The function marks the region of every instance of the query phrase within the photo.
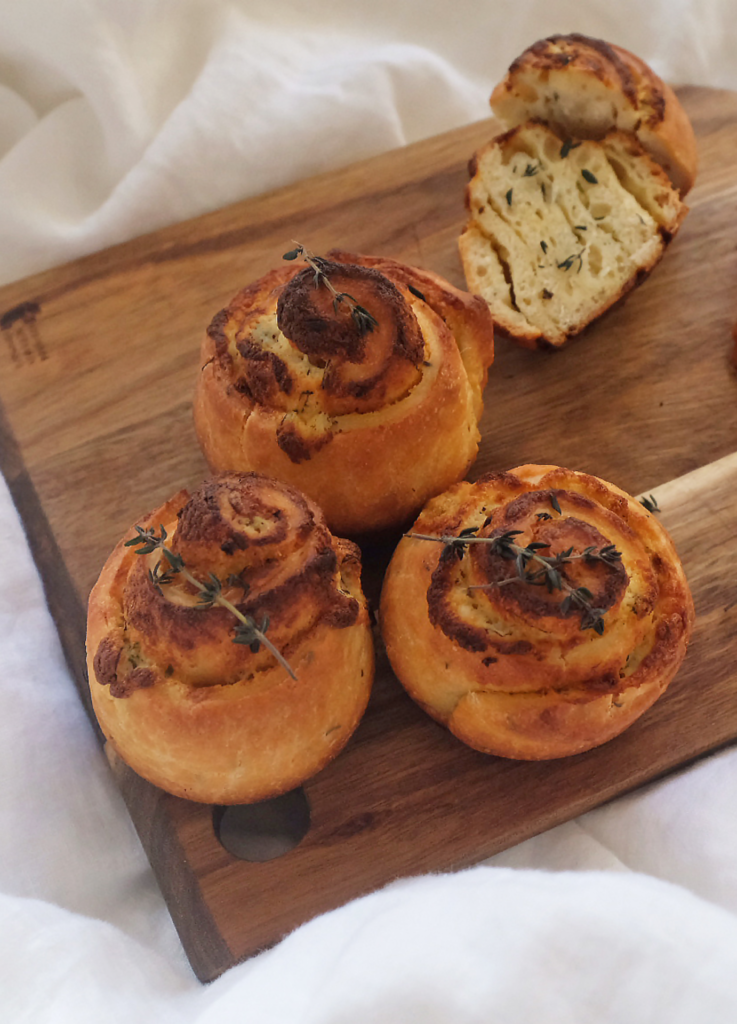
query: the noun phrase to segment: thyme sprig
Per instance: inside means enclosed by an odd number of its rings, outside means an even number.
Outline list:
[[[233,639],[234,643],[248,645],[253,653],[257,653],[262,643],[266,647],[293,679],[298,678],[282,654],[265,635],[269,625],[269,619],[265,615],[260,625],[252,617],[245,615],[222,594],[222,581],[213,573],[209,573],[206,581],[198,580],[187,568],[182,557],[166,546],[167,532],[162,524],[158,535],[155,528],[135,527],[137,535],[125,542],[125,547],[135,547],[137,555],[147,555],[159,550],[163,556],[149,572],[149,579],[159,593],[163,593],[162,587],[171,584],[177,576],[182,577],[198,591],[198,609],[205,610],[217,605],[229,611],[237,619]],[[239,585],[247,589],[240,577],[230,577],[226,582],[230,584],[237,580]]]
[[[469,586],[469,590],[501,587],[516,582],[547,587],[549,593],[559,590],[565,593],[560,610],[566,615],[574,605],[581,610],[581,630],[592,628],[600,636],[604,631],[603,615],[607,610],[593,606],[593,595],[587,587],[571,587],[561,572],[562,567],[577,560],[582,560],[587,563],[602,562],[608,565],[614,565],[621,561],[621,554],[612,543],[600,547],[589,546],[579,553],[574,554],[573,547],[550,555],[540,554],[551,545],[541,542],[532,542],[523,548],[514,540],[523,531],[511,530],[494,537],[476,537],[477,527],[463,529],[457,536],[449,535],[434,536],[410,532],[404,536],[416,539],[438,542],[445,545],[445,550],[462,559],[466,546],[475,543],[488,544],[492,552],[506,559],[515,561],[516,575],[496,582]],[[531,562],[540,568],[530,569]]]
[[[640,499],[640,504],[644,506],[647,511],[651,513],[658,513],[661,511],[658,504],[657,500],[653,494],[651,494]]]
[[[577,273],[580,273],[583,263],[583,259],[582,259],[585,248],[584,246],[578,253],[574,253],[570,255],[565,259],[557,264],[557,267],[566,271],[570,270],[574,263],[578,260],[578,266]]]
[[[301,256],[314,272],[316,289],[321,285],[325,286],[333,296],[333,309],[337,313],[340,304],[345,304],[349,307],[351,317],[361,336],[371,332],[378,326],[378,322],[372,314],[357,302],[353,296],[346,292],[338,292],[328,277],[326,271],[328,261],[321,257],[316,256],[300,244],[296,244],[295,248],[284,254],[282,259],[290,261],[297,259]]]

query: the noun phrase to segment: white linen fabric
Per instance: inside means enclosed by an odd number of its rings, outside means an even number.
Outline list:
[[[737,755],[732,748],[461,873],[404,880],[301,927],[276,947],[203,987],[193,977],[148,865],[69,677],[26,543],[4,482],[0,482],[0,1020],[28,1024],[54,1022],[340,1022],[552,1024],[732,1024],[737,1018]],[[0,0],[0,284],[181,219],[486,116],[488,94],[512,58],[536,38],[558,31],[579,31],[616,41],[641,55],[668,80],[737,88],[735,0],[596,0],[585,5],[564,0],[401,0],[239,0]]]

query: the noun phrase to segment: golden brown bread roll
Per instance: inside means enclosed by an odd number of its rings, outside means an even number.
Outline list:
[[[575,33],[568,35],[558,35],[536,42],[513,62],[505,78],[493,91],[490,102],[495,114],[508,128],[536,119],[552,127],[564,139],[601,139],[614,128],[634,135],[646,151],[666,172],[683,197],[693,185],[697,171],[698,157],[694,132],[689,118],[672,89],[660,79],[644,61],[619,46]]]
[[[483,752],[525,760],[556,758],[590,749],[621,733],[662,694],[683,661],[695,614],[689,589],[671,539],[649,511],[617,487],[595,477],[559,467],[526,465],[505,473],[493,473],[474,483],[463,482],[431,501],[396,550],[386,576],[381,601],[381,628],[393,668],[410,696],[462,741]]]
[[[305,267],[301,261],[286,264],[243,290],[213,319],[202,347],[202,367],[194,402],[195,426],[205,456],[213,470],[248,470],[267,473],[300,488],[320,505],[332,530],[350,534],[380,529],[407,522],[429,498],[463,477],[477,453],[483,388],[493,356],[493,325],[485,302],[453,287],[436,275],[389,260],[334,251]]]
[[[223,804],[254,802],[287,791],[317,772],[340,751],[358,724],[366,705],[373,677],[373,646],[367,610],[360,583],[360,552],[353,543],[332,537],[317,506],[293,488],[255,474],[230,474],[208,481],[190,496],[184,490],[139,522],[113,550],[89,598],[87,645],[89,681],[96,717],[113,748],[137,773],[163,789],[190,800]]]

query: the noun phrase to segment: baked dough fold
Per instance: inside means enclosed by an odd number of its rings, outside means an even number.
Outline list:
[[[206,482],[191,496],[184,490],[139,522],[111,553],[89,598],[87,646],[90,691],[99,724],[114,749],[140,775],[169,792],[194,801],[224,804],[253,802],[285,792],[320,770],[344,746],[364,713],[373,677],[373,647],[369,619],[360,583],[360,552],[353,543],[332,536],[318,507],[293,488],[256,474],[227,474]],[[247,633],[236,643],[243,619],[259,628],[269,643]],[[165,541],[170,557],[158,547],[146,552],[143,537],[152,535]],[[202,584],[224,597],[229,605],[209,601]]]
[[[505,473],[491,473],[475,483],[463,482],[430,502],[396,550],[385,579],[381,602],[381,628],[393,669],[413,699],[465,743],[486,753],[531,760],[562,757],[592,748],[619,734],[647,709],[667,687],[683,660],[693,623],[693,604],[683,570],[670,538],[651,513],[620,489],[595,477],[559,467],[526,465]]]

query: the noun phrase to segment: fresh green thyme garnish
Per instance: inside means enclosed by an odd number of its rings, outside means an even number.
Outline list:
[[[512,202],[513,189],[511,187],[507,192],[505,196],[508,206],[511,206]]]
[[[562,514],[560,505],[557,497],[555,493],[551,491],[550,498],[550,502],[554,510],[560,515]]]
[[[510,530],[495,537],[476,537],[477,527],[463,529],[457,536],[438,536],[410,533],[405,537],[442,543],[447,557],[462,558],[467,547],[473,543],[488,544],[492,552],[506,559],[515,561],[516,575],[491,583],[470,586],[470,590],[500,587],[517,582],[546,587],[549,593],[560,591],[566,593],[560,607],[565,616],[574,606],[581,611],[581,630],[592,629],[600,636],[604,631],[603,616],[607,609],[592,606],[593,596],[587,587],[572,587],[563,576],[560,568],[577,560],[582,560],[587,563],[602,562],[611,566],[621,562],[621,554],[612,543],[598,548],[589,545],[580,554],[573,554],[573,547],[550,555],[540,554],[550,545],[542,542],[532,542],[523,548],[514,540],[522,531]],[[531,562],[541,567],[530,570]]]
[[[420,290],[413,286],[414,285],[409,284],[408,287],[409,291],[423,302],[426,302],[426,299],[424,295]]]
[[[568,271],[577,260],[578,262],[578,266],[577,273],[580,273],[583,263],[582,257],[585,250],[584,246],[578,253],[574,253],[570,255],[565,259],[557,264],[558,268]]]
[[[651,513],[658,513],[661,511],[658,505],[657,500],[653,494],[642,498],[640,502],[645,508],[645,509]]]
[[[540,246],[543,252],[543,253],[547,254],[548,248],[547,243],[543,240],[540,241]]]
[[[536,175],[542,166],[539,162],[536,164],[532,164],[528,163],[523,174],[523,177],[530,177]]]
[[[598,180],[594,174],[590,170],[583,168],[581,173],[585,180],[592,184],[598,184]]]
[[[324,258],[316,256],[307,250],[301,245],[297,243],[296,247],[283,255],[284,260],[292,261],[301,256],[314,271],[316,288],[323,284],[333,295],[333,307],[336,313],[341,303],[345,303],[350,309],[351,317],[361,336],[371,332],[378,326],[378,322],[369,311],[357,303],[353,296],[345,292],[338,292],[329,279],[325,269],[328,263]]]
[[[265,635],[269,624],[268,616],[264,618],[260,626],[252,617],[245,615],[222,594],[222,581],[214,573],[209,573],[206,581],[199,580],[188,571],[182,557],[166,546],[167,532],[164,526],[160,524],[160,535],[155,528],[134,527],[138,535],[125,542],[125,547],[136,547],[136,554],[147,555],[160,550],[162,557],[149,572],[149,579],[159,593],[163,593],[162,587],[171,584],[177,576],[181,576],[199,592],[197,608],[204,610],[217,605],[227,609],[237,620],[233,637],[233,643],[248,645],[253,653],[257,653],[262,643],[294,679],[298,678],[284,657]],[[238,576],[229,576],[226,582],[230,584],[234,581],[246,591],[248,585]]]
[[[560,152],[560,158],[566,158],[571,150],[577,148],[581,145],[581,142],[574,143],[572,139],[568,139],[564,142]]]

